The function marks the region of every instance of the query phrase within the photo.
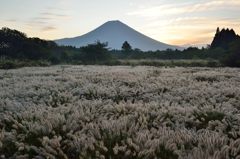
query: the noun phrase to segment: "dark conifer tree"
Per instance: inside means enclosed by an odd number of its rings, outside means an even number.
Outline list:
[[[219,28],[218,27],[214,38],[212,43],[211,44],[211,48],[220,48],[227,49],[229,48],[229,44],[230,44],[235,41],[239,39],[240,39],[240,37],[235,33],[233,29],[231,29],[231,30],[227,28],[228,29],[222,29],[221,32]]]
[[[125,52],[129,52],[132,51],[132,48],[130,44],[126,41],[125,41],[122,46],[122,50]]]

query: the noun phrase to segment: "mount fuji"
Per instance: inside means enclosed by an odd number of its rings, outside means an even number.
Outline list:
[[[94,43],[97,41],[103,42],[107,42],[110,49],[114,49],[121,50],[122,45],[126,40],[132,47],[133,48],[137,48],[142,50],[143,51],[154,51],[158,50],[175,49],[179,49],[179,50],[183,49],[182,47],[166,44],[153,39],[137,31],[125,24],[117,20],[115,21],[109,21],[107,22],[90,32],[81,36],[76,37],[72,38],[67,38],[56,40],[55,41],[58,45],[71,46],[79,47]]]

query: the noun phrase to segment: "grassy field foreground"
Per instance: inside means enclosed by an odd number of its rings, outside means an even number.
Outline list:
[[[8,70],[0,70],[0,158],[19,158],[23,159],[31,158],[70,159],[89,158],[112,159],[131,158],[142,159],[146,158],[153,159],[157,158],[166,159],[221,159],[240,158],[240,69],[232,68],[161,68],[142,66],[133,67],[125,66],[55,66],[53,67],[37,67]]]

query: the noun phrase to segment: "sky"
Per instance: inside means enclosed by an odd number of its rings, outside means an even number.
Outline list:
[[[119,1],[115,0],[0,0],[0,27],[8,27],[12,29],[16,29],[26,33],[30,37],[38,37],[49,40],[53,40],[68,37],[74,37],[82,35],[94,29],[104,23],[111,20],[119,20],[140,32],[157,40],[165,43],[177,45],[201,45],[210,44],[217,27],[224,28],[232,28],[240,35],[240,0],[123,0]]]

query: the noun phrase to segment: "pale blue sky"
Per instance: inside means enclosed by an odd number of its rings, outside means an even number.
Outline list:
[[[119,20],[127,24],[137,30],[157,40],[168,43],[180,45],[189,44],[203,44],[210,43],[217,27],[228,27],[233,28],[240,34],[240,0],[155,0],[123,0],[119,1],[113,0],[32,0],[1,0],[0,11],[0,27],[8,27],[20,30],[28,34],[30,37],[35,36],[46,39],[57,39],[65,37],[69,37],[78,36],[88,32],[109,20]]]

